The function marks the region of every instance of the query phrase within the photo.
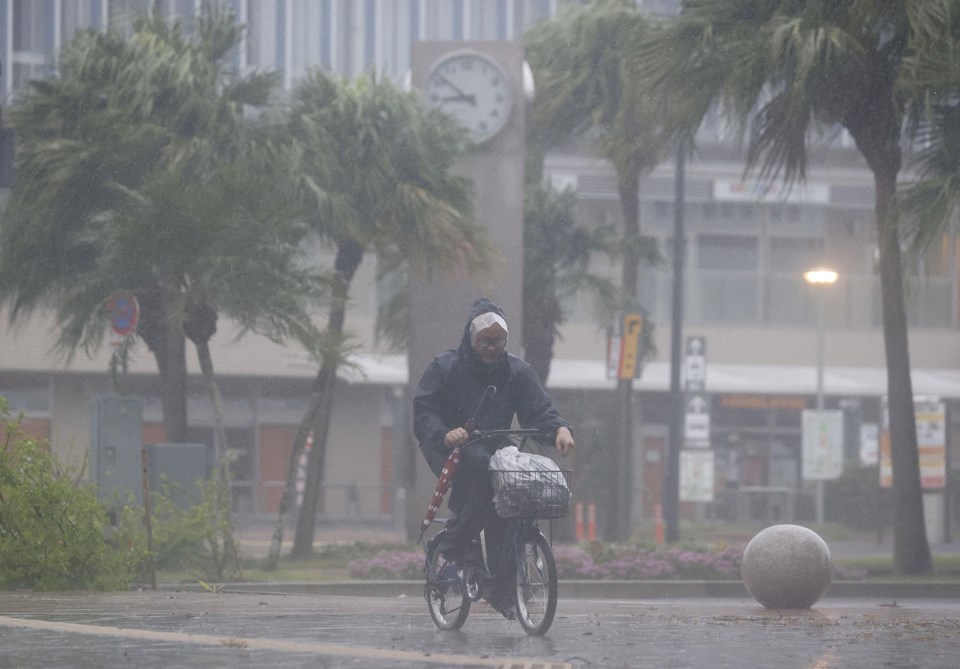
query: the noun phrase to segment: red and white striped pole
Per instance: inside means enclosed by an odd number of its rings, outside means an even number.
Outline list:
[[[596,503],[589,503],[587,510],[587,530],[588,540],[592,542],[597,540],[596,523]]]
[[[657,503],[654,508],[655,516],[655,537],[657,545],[664,545],[664,522],[661,503]]]
[[[577,543],[582,543],[584,540],[584,511],[582,502],[577,502],[575,505],[575,523],[576,539]]]

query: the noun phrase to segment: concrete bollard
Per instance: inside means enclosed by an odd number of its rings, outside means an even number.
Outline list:
[[[823,596],[832,581],[832,562],[828,546],[818,534],[802,526],[783,524],[766,528],[753,537],[745,549],[741,565],[741,576],[748,591],[763,607],[775,609],[808,609]]]

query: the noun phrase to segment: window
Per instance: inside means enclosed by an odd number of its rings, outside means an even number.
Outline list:
[[[293,8],[294,19],[291,23],[291,78],[295,80],[303,77],[309,68],[320,66],[329,67],[330,59],[330,44],[329,31],[331,19],[328,2],[297,0]]]
[[[468,4],[467,29],[466,39],[475,40],[500,40],[505,39],[506,27],[505,3],[501,0],[470,0]]]
[[[723,322],[752,322],[757,320],[758,264],[758,243],[755,237],[702,235],[697,240],[698,293],[700,298],[700,316],[704,321]]]
[[[454,0],[425,0],[422,18],[424,23],[424,31],[423,40],[443,40],[462,39],[463,22],[461,3]]]
[[[770,240],[769,259],[770,272],[766,273],[765,292],[765,320],[770,323],[779,324],[798,324],[815,322],[815,315],[810,290],[803,278],[803,273],[821,262],[823,255],[823,242],[817,239],[774,238]]]
[[[46,77],[52,67],[54,50],[55,28],[53,8],[46,3],[16,2],[13,6],[13,59],[13,89],[20,89],[30,80]]]
[[[108,11],[110,27],[125,32],[130,31],[135,18],[149,14],[152,8],[152,0],[109,0]]]
[[[63,43],[70,41],[77,32],[91,28],[98,29],[102,28],[102,18],[100,14],[100,5],[99,0],[75,0],[71,2],[61,2],[61,39]]]
[[[752,237],[709,235],[702,235],[698,237],[697,267],[704,270],[723,270],[756,271],[758,263],[757,239]]]
[[[248,0],[247,11],[247,62],[256,69],[265,70],[283,70],[285,65],[282,58],[278,58],[278,53],[282,53],[282,34],[283,26],[280,20],[280,2],[276,0]]]

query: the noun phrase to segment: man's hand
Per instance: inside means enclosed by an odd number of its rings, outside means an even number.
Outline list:
[[[567,427],[561,427],[557,430],[556,441],[556,446],[561,456],[566,456],[575,449],[575,443],[571,433]]]
[[[465,444],[469,437],[468,433],[464,428],[460,427],[452,430],[447,433],[444,438],[444,443],[448,449],[452,450],[456,447]]]

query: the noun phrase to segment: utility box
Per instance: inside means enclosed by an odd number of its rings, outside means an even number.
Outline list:
[[[147,461],[148,477],[151,493],[157,492],[169,496],[176,506],[185,508],[202,502],[202,493],[197,482],[203,482],[207,477],[206,466],[206,445],[201,443],[161,443],[144,445]]]
[[[138,398],[123,396],[104,396],[95,399],[92,406],[90,451],[91,476],[97,487],[98,499],[109,506],[120,505],[126,502],[130,492],[138,504],[142,503],[142,469],[141,460],[142,438],[142,405]]]

